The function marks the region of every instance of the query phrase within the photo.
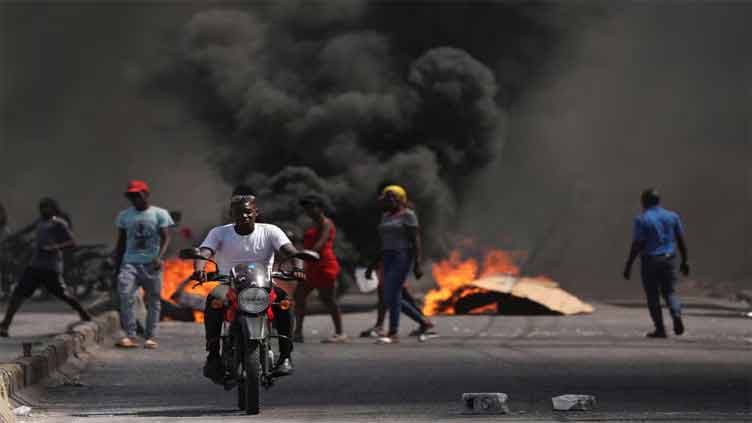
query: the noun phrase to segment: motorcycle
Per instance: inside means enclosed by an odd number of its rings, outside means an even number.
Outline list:
[[[275,284],[274,279],[293,281],[297,279],[289,272],[279,271],[271,272],[265,263],[252,262],[233,266],[227,275],[208,271],[206,281],[214,281],[229,287],[224,303],[225,314],[221,334],[221,358],[225,373],[225,389],[230,390],[238,386],[238,407],[248,414],[258,414],[260,406],[260,388],[270,389],[276,377],[273,371],[275,360],[271,339],[283,336],[274,333],[272,325],[274,318],[272,305],[279,305],[284,311],[291,307],[291,300],[278,301],[273,288]],[[179,257],[183,259],[204,260],[216,264],[213,260],[203,258],[197,248],[180,250]],[[313,261],[320,259],[317,252],[303,250],[289,258]]]

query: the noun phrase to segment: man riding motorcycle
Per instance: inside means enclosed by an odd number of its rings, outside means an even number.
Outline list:
[[[280,228],[274,225],[255,222],[258,214],[255,195],[249,187],[239,186],[233,192],[230,205],[231,213],[234,223],[213,228],[199,247],[201,256],[217,261],[219,273],[227,274],[234,265],[250,262],[260,262],[268,264],[267,268],[272,269],[276,252],[282,258],[289,257],[299,252]],[[224,373],[220,353],[220,345],[221,329],[224,316],[224,302],[228,289],[227,285],[219,285],[211,291],[207,298],[205,310],[205,325],[206,347],[208,354],[204,368],[204,376],[219,384],[223,383]],[[292,311],[283,309],[278,305],[273,305],[273,310],[277,330],[279,334],[279,346],[280,356],[275,366],[274,373],[279,376],[289,375],[294,371],[291,356],[293,345],[291,340],[292,330]],[[193,279],[202,282],[206,281],[205,260],[195,260]],[[301,265],[297,262],[293,275],[300,280],[306,279]],[[285,291],[275,286],[274,288],[278,299],[283,300],[287,298]]]

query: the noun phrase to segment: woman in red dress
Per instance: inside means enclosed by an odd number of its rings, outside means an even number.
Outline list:
[[[331,315],[335,329],[335,334],[323,340],[324,343],[342,343],[347,341],[347,336],[343,333],[341,313],[335,298],[335,283],[340,270],[339,264],[333,250],[333,245],[336,234],[336,230],[332,220],[325,215],[323,199],[317,195],[307,195],[301,199],[300,203],[308,217],[313,221],[314,225],[304,232],[304,248],[316,251],[320,254],[320,261],[306,263],[306,281],[298,286],[295,293],[296,330],[293,338],[294,342],[303,342],[303,323],[306,312],[307,297],[313,289],[317,289],[321,300]]]

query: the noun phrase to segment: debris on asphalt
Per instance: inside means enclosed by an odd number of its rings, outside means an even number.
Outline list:
[[[558,411],[589,411],[594,409],[596,402],[595,396],[590,395],[568,394],[552,398],[553,408]]]
[[[14,409],[13,408],[13,413],[15,416],[19,416],[26,417],[30,416],[32,410],[31,407],[25,406],[20,406]]]
[[[462,398],[465,412],[471,414],[509,414],[510,411],[507,405],[508,395],[504,393],[463,393]]]

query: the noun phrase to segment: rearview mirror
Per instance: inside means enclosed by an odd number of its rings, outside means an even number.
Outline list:
[[[179,253],[179,257],[182,259],[206,259],[200,254],[200,250],[197,248],[188,248],[186,249],[182,249]]]
[[[320,259],[320,255],[316,251],[310,250],[299,250],[295,255],[294,253],[293,257],[296,258],[306,261],[317,261]]]

